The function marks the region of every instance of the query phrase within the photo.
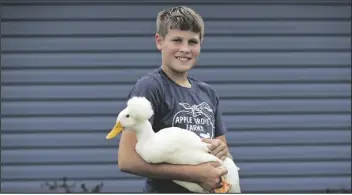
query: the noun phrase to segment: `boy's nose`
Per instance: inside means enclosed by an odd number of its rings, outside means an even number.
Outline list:
[[[190,52],[190,50],[187,44],[183,44],[180,48],[180,51],[186,53]]]

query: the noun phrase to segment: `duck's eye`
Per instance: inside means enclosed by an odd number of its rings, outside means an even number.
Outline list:
[[[127,113],[126,118],[129,118],[131,116],[128,114]]]

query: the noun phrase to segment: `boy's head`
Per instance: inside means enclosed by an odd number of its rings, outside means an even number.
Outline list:
[[[199,55],[201,47],[200,46],[204,38],[204,23],[202,17],[197,13],[193,10],[187,7],[180,6],[167,9],[160,12],[157,17],[156,28],[157,31],[155,36],[157,48],[162,54],[162,66],[174,72],[180,73],[184,73],[191,69],[196,62]]]
[[[190,31],[195,33],[199,33],[199,38],[201,41],[204,37],[204,23],[202,18],[200,15],[190,8],[183,6],[179,6],[177,7],[173,7],[162,11],[158,13],[156,24],[156,32],[163,37],[164,37],[168,34],[169,30],[173,30],[174,29],[184,31]]]

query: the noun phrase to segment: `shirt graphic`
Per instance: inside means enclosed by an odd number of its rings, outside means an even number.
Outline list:
[[[213,111],[209,105],[205,102],[203,102],[197,105],[192,105],[192,106],[187,103],[179,103],[179,104],[182,108],[182,110],[181,110],[175,114],[173,118],[172,125],[174,127],[178,127],[186,129],[194,132],[199,136],[203,138],[213,138],[214,134],[214,117]]]

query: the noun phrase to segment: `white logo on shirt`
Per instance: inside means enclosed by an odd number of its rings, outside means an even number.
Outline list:
[[[201,104],[197,105],[193,105],[191,106],[187,103],[179,103],[179,105],[181,105],[183,109],[175,114],[173,118],[172,125],[172,126],[176,127],[175,126],[189,130],[194,132],[203,138],[213,138],[214,130],[213,113],[212,115],[213,111],[211,108],[206,102],[202,102]]]

